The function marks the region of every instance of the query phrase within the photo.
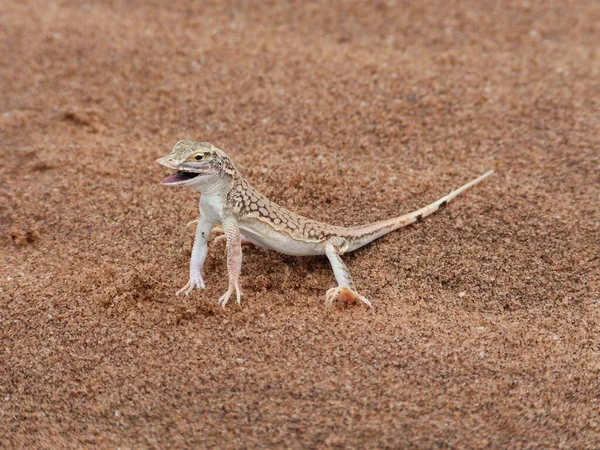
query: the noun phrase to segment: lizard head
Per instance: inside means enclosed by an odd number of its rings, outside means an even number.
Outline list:
[[[222,151],[210,143],[187,140],[182,140],[177,143],[169,154],[156,160],[156,162],[177,172],[162,180],[162,185],[177,186],[188,186],[200,188],[203,185],[211,184],[225,176],[233,176],[236,171],[229,157]]]

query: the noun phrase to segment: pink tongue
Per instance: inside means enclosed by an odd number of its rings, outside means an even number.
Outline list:
[[[178,177],[178,173],[175,173],[165,178],[161,181],[161,184],[168,184],[176,182],[182,181],[182,179]]]

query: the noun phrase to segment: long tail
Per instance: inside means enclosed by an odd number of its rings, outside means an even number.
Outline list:
[[[447,203],[469,188],[479,183],[493,173],[493,169],[434,202],[422,208],[410,213],[394,218],[373,223],[366,225],[347,228],[348,232],[346,236],[349,242],[348,251],[353,251],[393,231],[416,222],[420,222],[426,217],[445,207]]]

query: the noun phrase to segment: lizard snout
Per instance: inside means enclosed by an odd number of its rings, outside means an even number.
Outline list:
[[[164,157],[159,158],[155,161],[159,164],[167,167],[172,169],[176,169],[180,166],[179,162],[168,156],[164,156]]]

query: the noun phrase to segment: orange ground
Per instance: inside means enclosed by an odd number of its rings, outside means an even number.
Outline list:
[[[66,2],[0,2],[0,447],[5,448],[574,448],[598,448],[600,440],[600,179],[600,3],[589,1],[470,2],[466,1],[286,3],[157,2]],[[254,248],[245,249],[242,281],[245,295],[241,308],[232,303],[223,312],[215,302],[227,285],[222,243],[213,248],[205,269],[206,291],[180,298],[173,295],[185,282],[193,232],[184,225],[197,215],[197,194],[190,190],[165,188],[158,183],[168,172],[153,162],[182,138],[210,141],[229,153],[249,180],[274,200],[305,215],[337,224],[358,224],[403,213],[426,204],[492,167],[498,172],[435,216],[345,257],[359,290],[375,303],[373,312],[359,307],[323,312],[324,294],[335,283],[326,259],[292,258]]]

